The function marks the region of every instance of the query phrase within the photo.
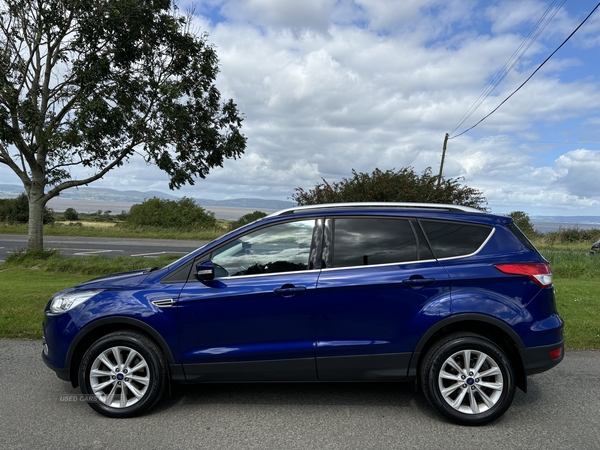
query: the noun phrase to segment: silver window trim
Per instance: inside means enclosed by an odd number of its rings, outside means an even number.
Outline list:
[[[476,251],[469,254],[462,255],[450,257],[439,258],[436,260],[441,261],[445,261],[449,260],[465,258],[477,255],[485,246],[489,241],[494,234],[496,229],[495,227],[492,227],[490,234],[488,236],[481,245]]]
[[[214,280],[226,280],[233,279],[248,278],[261,277],[281,275],[288,274],[293,274],[300,273],[304,274],[308,273],[319,272],[324,269],[312,269],[308,270],[302,270],[282,272],[278,272],[258,274],[244,275],[235,276],[219,277],[215,277]]]
[[[427,260],[416,260],[405,262],[386,263],[369,265],[349,266],[338,267],[324,268],[320,270],[325,271],[340,270],[357,269],[361,269],[381,267],[392,266],[399,266],[413,264],[418,264],[432,262],[437,262],[437,259],[429,259]]]

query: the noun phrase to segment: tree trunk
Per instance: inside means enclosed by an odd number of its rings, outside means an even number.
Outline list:
[[[43,222],[44,208],[46,204],[46,200],[44,197],[43,186],[33,183],[28,193],[29,205],[28,239],[28,251],[37,250],[43,250]]]

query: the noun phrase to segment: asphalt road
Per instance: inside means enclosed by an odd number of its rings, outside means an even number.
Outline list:
[[[179,254],[184,255],[206,243],[208,241],[196,241],[161,239],[140,239],[73,237],[62,237],[44,236],[44,245],[45,249],[58,249],[63,255],[72,256],[101,255],[110,257],[119,256],[136,256],[149,258],[163,254]],[[0,264],[4,261],[9,254],[27,247],[27,235],[16,235],[0,234]]]
[[[79,392],[58,378],[41,362],[41,341],[0,340],[0,448],[7,449],[283,449],[469,449],[480,450],[503,449],[600,449],[600,352],[568,352],[563,362],[551,371],[531,377],[527,395],[518,390],[512,406],[501,419],[485,427],[473,428],[453,425],[442,419],[410,385],[386,383],[270,384],[212,384],[180,386],[170,399],[166,399],[147,415],[132,419],[109,419],[99,415],[78,399]]]

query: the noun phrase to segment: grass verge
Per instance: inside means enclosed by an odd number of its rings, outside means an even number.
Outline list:
[[[52,294],[68,287],[82,282],[91,277],[86,275],[76,274],[66,274],[26,268],[13,268],[3,269],[0,265],[0,281],[2,301],[0,301],[0,338],[19,338],[38,339],[42,337],[41,325],[43,318],[44,307]]]
[[[170,229],[150,227],[128,228],[113,225],[107,226],[88,226],[84,225],[72,226],[61,224],[44,226],[44,236],[67,236],[90,237],[125,238],[168,239],[193,240],[213,240],[229,231],[229,226],[227,221],[219,221],[217,228],[190,230]],[[27,235],[28,232],[27,225],[0,225],[0,234],[22,234]]]
[[[557,308],[565,322],[564,334],[565,338],[565,346],[570,349],[600,349],[600,299],[598,295],[600,291],[600,279],[563,279],[557,278],[555,282],[555,292]]]

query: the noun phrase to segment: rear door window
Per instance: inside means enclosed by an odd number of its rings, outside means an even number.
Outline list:
[[[477,252],[489,237],[493,229],[489,226],[458,222],[419,220],[421,224],[436,258],[450,258],[470,255]]]
[[[414,261],[418,260],[417,247],[417,241],[409,220],[380,218],[340,218],[335,220],[333,234],[333,267],[351,267]]]

